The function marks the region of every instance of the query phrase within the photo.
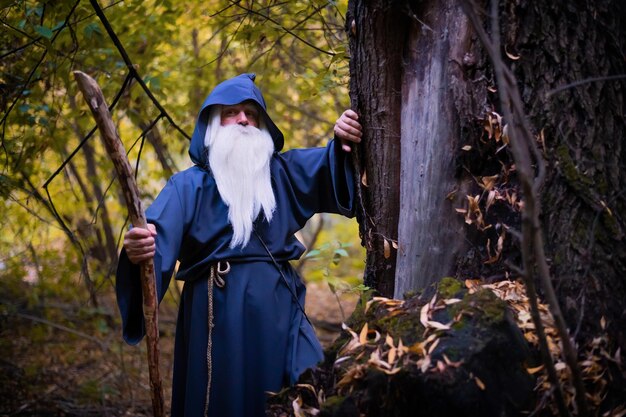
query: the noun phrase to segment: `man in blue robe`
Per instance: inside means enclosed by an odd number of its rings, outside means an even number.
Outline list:
[[[177,261],[179,265],[176,279],[185,281],[176,328],[171,416],[256,417],[264,416],[266,393],[295,382],[300,374],[323,358],[321,346],[304,312],[305,286],[287,261],[301,257],[305,247],[293,236],[315,213],[326,212],[353,215],[354,179],[349,157],[350,142],[360,142],[361,127],[354,112],[349,109],[341,115],[334,128],[335,138],[324,148],[300,149],[279,153],[283,146],[283,135],[267,114],[265,102],[254,82],[254,74],[243,74],[218,85],[206,99],[200,111],[189,150],[194,166],[173,176],[146,212],[150,229],[133,228],[126,234],[117,272],[116,292],[123,323],[123,337],[129,344],[137,344],[145,334],[138,263],[154,256],[157,292],[160,301],[167,289]]]

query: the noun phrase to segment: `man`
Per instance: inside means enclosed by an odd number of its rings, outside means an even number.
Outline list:
[[[283,146],[283,135],[268,115],[263,97],[254,83],[255,74],[244,74],[219,84],[203,103],[192,138],[189,153],[195,166],[173,176],[146,212],[150,230],[135,228],[126,233],[117,273],[116,290],[123,323],[124,338],[128,343],[137,344],[144,334],[138,263],[154,256],[158,296],[161,301],[178,260],[180,264],[175,278],[185,281],[176,329],[172,406],[172,416],[264,417],[266,391],[277,391],[286,384],[295,382],[300,374],[323,358],[321,347],[303,311],[305,287],[287,260],[300,258],[304,249],[294,235],[315,212],[331,212],[351,216],[353,211],[353,174],[349,160],[350,142],[360,142],[361,127],[354,112],[348,110],[339,117],[334,129],[336,138],[323,148],[293,150],[279,154]]]

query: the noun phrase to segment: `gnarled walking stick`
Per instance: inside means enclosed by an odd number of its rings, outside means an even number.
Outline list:
[[[80,89],[95,119],[105,145],[106,149],[114,164],[118,179],[122,187],[127,205],[131,222],[134,227],[147,228],[146,218],[140,201],[138,188],[129,162],[101,90],[96,81],[85,73],[78,71],[74,71],[74,75]],[[164,406],[158,358],[159,358],[158,308],[155,284],[154,264],[152,259],[140,263],[143,300],[143,310],[145,322],[148,359],[153,412],[155,417],[164,417]]]

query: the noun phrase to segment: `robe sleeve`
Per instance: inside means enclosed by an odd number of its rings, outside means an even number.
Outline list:
[[[288,151],[283,154],[288,166],[290,181],[294,191],[297,209],[306,221],[315,213],[335,213],[350,217],[354,216],[354,206],[355,190],[353,169],[349,153],[342,151],[340,141],[334,139],[329,141],[325,148],[299,149]]]
[[[176,264],[188,218],[185,212],[176,183],[172,177],[168,182],[151,206],[146,211],[147,222],[155,224],[157,230],[156,245],[156,252],[154,258],[154,266],[156,281],[156,289],[159,303],[160,303],[168,287]],[[139,266],[131,263],[124,248],[120,255],[116,276],[116,293],[118,305],[122,317],[123,333],[123,338],[129,344],[133,345],[139,343],[145,334],[145,327],[142,306],[142,293]]]

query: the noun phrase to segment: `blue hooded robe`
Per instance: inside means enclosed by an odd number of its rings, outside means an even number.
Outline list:
[[[257,236],[253,233],[247,246],[231,248],[232,228],[228,220],[228,208],[221,198],[209,169],[204,140],[211,105],[230,105],[253,99],[262,109],[262,117],[274,141],[275,149],[270,165],[272,184],[276,200],[276,210],[269,225],[261,213],[253,226],[268,247],[302,306],[305,298],[305,288],[300,278],[287,261],[301,257],[305,247],[293,236],[315,213],[326,212],[351,216],[353,212],[353,175],[347,152],[342,152],[339,141],[331,140],[325,148],[300,149],[279,153],[283,145],[283,135],[266,113],[266,106],[260,91],[254,84],[254,74],[243,74],[219,84],[203,103],[192,138],[189,153],[196,166],[172,176],[146,213],[147,218],[157,229],[155,263],[157,293],[160,301],[168,287],[177,259],[180,263],[175,279],[185,281],[176,327],[172,398],[172,416],[200,416],[204,414],[207,393],[208,281],[211,266],[220,261],[229,261],[231,265],[224,288],[213,287],[212,371],[208,415],[214,417],[264,417],[266,391],[278,391],[286,384],[293,384],[302,372],[323,359],[322,349],[311,326],[296,303],[292,294]],[[122,250],[117,272],[116,292],[123,323],[123,338],[130,344],[138,344],[145,334],[138,266],[132,264]]]

